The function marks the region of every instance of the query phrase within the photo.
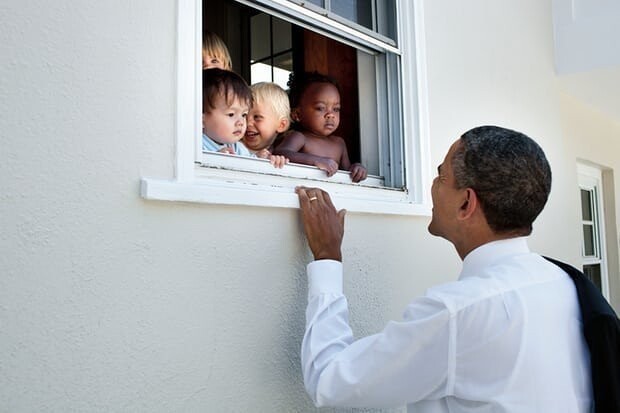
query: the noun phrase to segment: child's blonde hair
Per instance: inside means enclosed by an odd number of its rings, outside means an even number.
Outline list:
[[[290,107],[288,95],[279,85],[269,82],[259,82],[251,86],[253,99],[258,104],[266,103],[270,105],[279,119],[286,119],[290,125]]]
[[[224,65],[223,69],[228,70],[232,70],[232,63],[230,55],[227,47],[223,40],[216,34],[209,31],[203,32],[203,43],[202,47],[203,59],[205,54],[212,56],[220,60]]]

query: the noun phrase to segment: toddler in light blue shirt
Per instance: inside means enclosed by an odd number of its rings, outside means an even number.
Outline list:
[[[234,72],[213,68],[203,71],[203,151],[214,151],[249,156],[249,151],[239,142],[244,135],[247,124],[246,119],[252,100],[251,91],[243,79]]]
[[[203,130],[202,143],[203,151],[211,151],[251,157],[256,157],[240,141],[244,136],[247,126],[247,116],[252,103],[252,92],[248,85],[240,76],[233,72],[216,68],[211,68],[203,71]],[[274,167],[282,167],[286,162],[283,156],[270,155],[269,160]]]

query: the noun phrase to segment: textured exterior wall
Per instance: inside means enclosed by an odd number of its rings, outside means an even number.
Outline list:
[[[0,224],[0,411],[93,411],[162,412],[177,411],[302,412],[314,410],[302,387],[298,352],[303,332],[306,289],[304,267],[310,259],[296,210],[145,201],[139,195],[139,181],[142,176],[168,178],[173,176],[175,96],[175,1],[120,1],[90,2],[11,0],[0,5],[0,115],[2,142]],[[433,165],[439,164],[451,142],[466,129],[485,122],[515,127],[537,138],[549,154],[556,178],[550,205],[536,225],[531,245],[542,252],[574,261],[578,257],[579,235],[574,157],[578,146],[564,147],[558,92],[554,89],[550,5],[544,2],[425,1],[428,56],[430,125]],[[388,319],[398,318],[410,298],[434,283],[454,279],[460,263],[450,244],[426,234],[428,218],[351,214],[347,220],[344,250],[346,281],[354,331],[360,335],[376,332]]]
[[[527,134],[539,142],[545,151],[554,172],[552,193],[546,208],[534,225],[534,232],[530,246],[544,253],[578,263],[579,251],[579,223],[568,227],[566,223],[576,221],[578,208],[575,157],[565,148],[553,60],[553,46],[550,3],[531,1],[518,3],[504,2],[491,2],[426,1],[424,5],[427,41],[430,117],[433,165],[439,164],[452,141],[464,131],[476,125],[493,124],[514,128]],[[575,204],[567,209],[566,199]],[[558,237],[558,228],[562,228],[562,235]]]
[[[561,105],[563,124],[563,135],[571,159],[594,163],[604,170],[603,179],[607,185],[603,188],[606,197],[615,196],[615,202],[607,202],[604,206],[608,225],[606,229],[608,269],[609,273],[610,298],[617,312],[620,308],[620,276],[619,265],[620,247],[618,236],[620,229],[618,222],[620,215],[620,204],[618,196],[620,192],[620,132],[620,123],[616,120],[610,119],[593,108],[586,105],[569,95],[562,95]],[[581,212],[579,208],[576,212],[579,220]]]

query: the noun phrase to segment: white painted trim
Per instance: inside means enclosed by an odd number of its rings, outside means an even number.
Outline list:
[[[605,219],[602,173],[600,168],[582,163],[577,164],[579,188],[590,191],[593,190],[596,195],[596,202],[593,220],[595,223],[595,236],[598,243],[597,249],[600,257],[596,259],[581,256],[583,264],[600,264],[601,268],[601,283],[603,296],[608,300],[610,299],[606,241],[605,226],[606,224]]]
[[[360,39],[369,45],[372,45],[378,48],[395,54],[400,55],[401,50],[391,45],[355,29],[339,22],[335,20],[292,2],[288,0],[256,0],[266,6],[275,4],[281,9],[286,10],[300,16],[304,16],[314,23],[316,28],[329,27],[332,31],[339,32],[349,38],[355,38]],[[242,3],[250,5],[251,3],[246,0],[236,0]],[[256,4],[251,4],[252,7],[256,8]]]
[[[330,192],[336,206],[354,212],[366,213],[431,216],[429,189],[430,185],[428,119],[422,6],[420,2],[411,3],[405,0],[398,0],[397,6],[407,17],[415,20],[415,24],[399,25],[399,35],[409,52],[402,55],[403,112],[414,116],[404,116],[406,181],[408,189],[386,188],[379,177],[370,177],[361,184],[352,184],[348,172],[340,172],[328,179],[318,169],[300,165],[288,165],[286,176],[262,160],[251,160],[232,157],[225,159],[214,154],[202,154],[200,138],[202,128],[201,99],[202,67],[201,62],[202,32],[202,0],[177,0],[177,77],[175,177],[171,180],[145,178],[141,179],[141,194],[145,199],[219,204],[297,208],[299,203],[293,189],[299,185],[320,187]],[[400,55],[401,50],[389,50]],[[387,50],[384,43],[379,42],[382,48]],[[353,30],[343,25],[343,29]]]
[[[409,201],[407,192],[374,188],[353,187],[349,184],[343,184],[292,179],[286,178],[282,181],[259,179],[252,181],[248,179],[237,179],[242,172],[227,171],[218,177],[218,170],[203,168],[209,176],[191,183],[186,183],[170,180],[143,178],[141,182],[141,196],[146,199],[153,200],[189,202],[213,204],[289,208],[298,208],[299,204],[294,189],[298,185],[318,187],[328,191],[334,204],[338,209],[345,208],[350,212],[378,214],[431,216],[430,208]]]
[[[181,182],[189,182],[193,180],[194,171],[193,165],[197,152],[200,148],[199,139],[187,139],[193,136],[201,136],[202,126],[202,117],[201,113],[202,106],[200,89],[202,89],[202,63],[201,59],[202,41],[201,25],[202,13],[202,0],[178,0],[177,5],[177,53],[176,76],[177,80],[175,140],[175,175],[177,180]]]
[[[413,136],[412,140],[405,139],[405,150],[408,157],[407,162],[410,173],[407,182],[411,183],[410,188],[416,201],[430,208],[431,203],[430,188],[433,175],[433,170],[430,164],[430,139],[428,91],[426,48],[423,2],[419,1],[411,2],[406,0],[402,0],[396,5],[401,8],[399,15],[413,16],[415,23],[406,25],[401,24],[402,49],[408,52],[403,54],[403,84],[412,86],[403,89],[410,92],[403,95],[403,112],[412,114],[413,123],[404,121],[405,136]]]
[[[271,165],[267,159],[245,157],[215,152],[204,152],[202,156],[201,166],[208,168],[214,168],[222,170],[251,172],[264,175],[288,177],[298,179],[305,179],[362,186],[371,187],[384,188],[384,181],[381,177],[369,175],[366,180],[358,184],[352,183],[349,171],[339,171],[331,177],[327,177],[326,172],[319,169],[313,166],[293,163],[288,164],[281,168],[276,168]],[[197,169],[197,175],[202,177],[201,169]]]

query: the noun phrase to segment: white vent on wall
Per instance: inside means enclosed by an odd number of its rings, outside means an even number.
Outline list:
[[[620,64],[620,0],[552,0],[553,12],[554,46],[556,70],[558,74],[568,74],[612,67]]]

